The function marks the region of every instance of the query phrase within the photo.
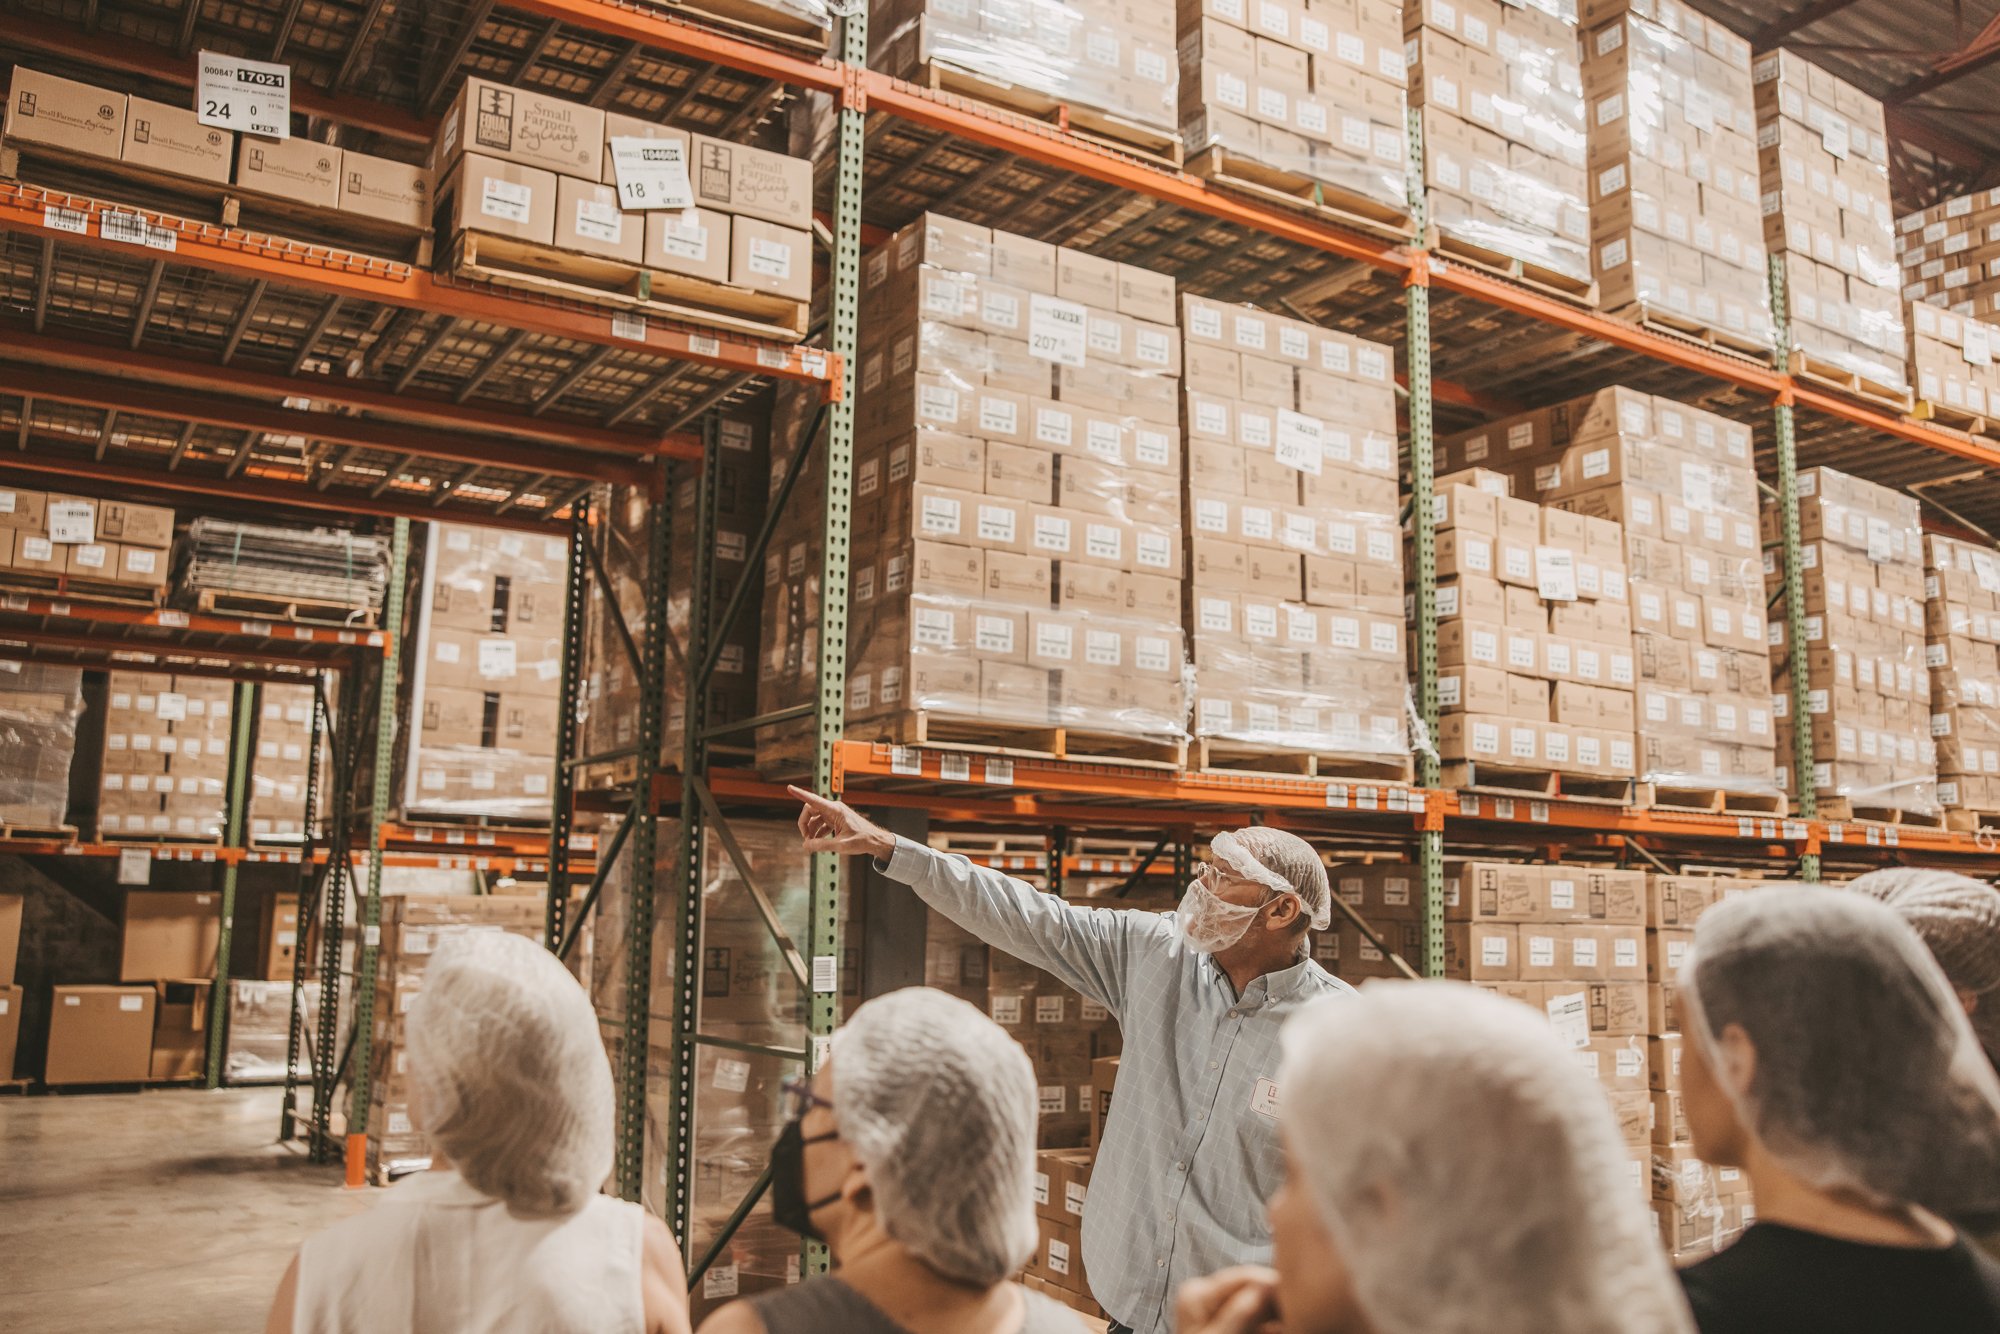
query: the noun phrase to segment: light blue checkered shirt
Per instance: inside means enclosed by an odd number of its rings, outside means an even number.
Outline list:
[[[1112,1318],[1141,1332],[1171,1329],[1173,1294],[1182,1282],[1236,1264],[1268,1261],[1270,1239],[1264,1205],[1282,1182],[1283,1168],[1276,1119],[1279,1027],[1291,1012],[1319,995],[1352,990],[1309,959],[1251,982],[1241,998],[1210,956],[1189,949],[1169,914],[1079,907],[967,859],[900,838],[883,872],[912,887],[926,904],[990,944],[1051,973],[1117,1017],[1124,1041],[1116,1094],[1095,1167],[1083,1222],[1084,1261],[1093,1293]]]

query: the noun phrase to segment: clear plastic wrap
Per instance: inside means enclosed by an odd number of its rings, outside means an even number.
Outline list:
[[[419,615],[412,688],[410,750],[405,774],[404,807],[407,812],[529,820],[548,818],[559,695],[568,544],[565,539],[441,523],[430,525],[424,599]]]
[[[307,783],[315,757],[312,751],[313,686],[265,683],[260,690],[255,754],[251,765],[249,819],[252,842],[300,842],[305,837],[304,806]],[[326,776],[323,750],[318,757],[322,765],[322,781]],[[328,796],[321,787],[322,810]]]
[[[1919,301],[1909,306],[1909,343],[1910,373],[1916,398],[1933,406],[1950,410],[1943,416],[1947,424],[1969,424],[1949,414],[1983,417],[2000,406],[2000,364],[1996,364],[1994,352],[2000,345],[2000,326]]]
[[[1766,347],[1772,339],[1749,45],[1719,22],[1711,22],[1674,0],[1588,0],[1583,6],[1583,78],[1587,107],[1592,194],[1591,221],[1601,305],[1610,311],[1640,305],[1652,316],[1685,321]]]
[[[69,797],[69,778],[81,708],[82,670],[0,658],[0,823],[31,828],[55,828],[63,825]]]
[[[1934,534],[1925,535],[1926,658],[1930,679],[1931,733],[1937,748],[1939,802],[1944,808],[1993,813],[2000,812],[2000,555],[1991,548]]]
[[[1409,755],[1397,434],[1389,349],[1257,309],[1188,296],[1183,302],[1189,609],[1195,695],[1193,727],[1213,760],[1233,752],[1318,755],[1364,765],[1405,766]]]
[[[1895,248],[1883,104],[1788,51],[1776,51],[1759,56],[1753,68],[1767,249],[1784,259],[1791,350],[1805,354],[1809,367],[1853,373],[1886,390],[1907,387],[1900,271]]]
[[[2000,316],[2000,275],[1993,262],[2000,259],[2000,189],[1990,189],[1959,196],[1897,219],[1897,232],[1904,300],[1925,302],[1983,319]]]
[[[1917,500],[1827,468],[1802,469],[1797,486],[1802,550],[1809,723],[1822,813],[1833,819],[1839,802],[1853,815],[1873,810],[1932,815],[1938,813],[1938,757],[1931,724],[1932,701],[1926,651],[1925,580]],[[1790,758],[1793,726],[1789,639],[1782,562],[1768,553],[1765,568],[1773,602],[1773,661],[1777,668],[1774,697],[1781,760]],[[1774,506],[1765,510],[1766,537],[1775,544],[1780,517]],[[1787,791],[1797,792],[1787,765],[1780,764]]]
[[[1403,10],[1410,57],[1410,103],[1422,109],[1427,219],[1450,239],[1544,268],[1586,284],[1591,279],[1590,238],[1584,101],[1574,8],[1549,0],[1519,5],[1478,0],[1430,0]]]
[[[115,838],[152,838],[204,841],[220,840],[224,830],[229,754],[232,743],[234,682],[215,678],[117,671],[108,674],[103,757],[98,803],[98,828],[102,835]]]
[[[1623,527],[1636,685],[1637,778],[1658,788],[1768,795],[1778,792],[1756,482],[1749,427],[1696,408],[1622,387],[1494,422],[1447,439],[1435,451],[1440,475],[1464,468],[1491,468],[1511,478],[1517,495],[1532,495],[1552,507],[1614,522]]]
[[[223,1082],[236,1085],[282,1081],[285,1077],[293,994],[292,983],[288,980],[231,979]],[[321,993],[320,982],[313,980],[302,983],[300,1009],[308,1045],[316,1032]],[[302,1077],[309,1077],[311,1067],[308,1047],[301,1046],[300,1069]]]

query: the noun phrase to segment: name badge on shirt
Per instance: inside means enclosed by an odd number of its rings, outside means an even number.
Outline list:
[[[1277,1088],[1274,1081],[1268,1078],[1259,1078],[1254,1085],[1250,1105],[1251,1110],[1260,1115],[1274,1119],[1278,1116],[1278,1097]]]

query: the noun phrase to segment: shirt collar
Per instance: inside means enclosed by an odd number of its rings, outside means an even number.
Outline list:
[[[1298,991],[1317,965],[1309,955],[1286,968],[1261,975],[1246,986],[1241,995],[1233,997],[1234,1004],[1246,1009],[1256,1009],[1275,1000],[1288,997]],[[1213,955],[1203,954],[1201,958],[1212,979],[1227,989],[1231,986],[1227,974],[1215,963]]]

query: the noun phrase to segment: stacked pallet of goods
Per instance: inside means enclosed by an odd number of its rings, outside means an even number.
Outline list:
[[[20,587],[158,601],[166,585],[175,521],[172,509],[105,501],[66,494],[8,488],[0,490],[0,580]]]
[[[299,842],[311,835],[305,824],[305,800],[312,765],[321,758],[313,750],[314,687],[273,683],[260,686],[256,729],[250,775],[249,833],[252,843]],[[326,799],[324,786],[320,790],[322,804]]]
[[[108,673],[97,827],[101,838],[220,842],[225,832],[226,789],[233,732],[233,683],[215,678],[121,671]]]
[[[43,834],[60,836],[75,832],[65,822],[78,725],[82,709],[82,670],[0,658],[0,829],[11,835]]]
[[[1921,301],[1909,305],[1909,370],[1916,397],[1916,415],[1988,436],[2000,431],[2000,363],[1996,363],[1995,348],[2000,345],[2000,324]]]
[[[1930,681],[1931,734],[1937,747],[1938,799],[1952,828],[1968,831],[2000,822],[2000,556],[1990,547],[1936,534],[1925,534],[1926,658]]]
[[[2000,189],[1989,189],[1954,197],[1897,220],[1904,298],[1941,307],[1981,320],[2000,318]]]
[[[384,538],[343,529],[277,527],[199,515],[189,524],[176,585],[189,603],[204,611],[237,611],[373,626],[386,592],[389,545]]]

